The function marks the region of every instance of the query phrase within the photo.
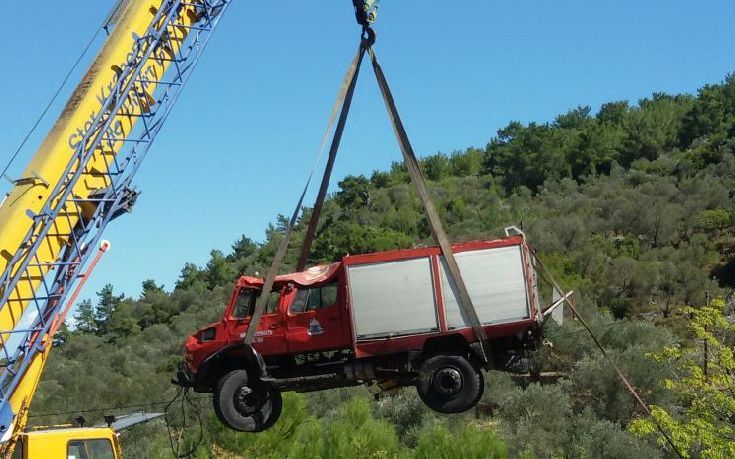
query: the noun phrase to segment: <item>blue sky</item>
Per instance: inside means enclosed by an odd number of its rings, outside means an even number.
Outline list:
[[[356,48],[358,35],[349,0],[318,2],[235,0],[138,174],[136,183],[143,192],[133,213],[113,222],[106,234],[113,248],[99,265],[83,296],[89,297],[108,281],[130,296],[139,293],[141,281],[151,277],[171,288],[185,262],[205,263],[212,248],[226,250],[241,233],[261,241],[266,225],[279,213],[291,213],[313,159],[340,80]],[[673,0],[485,1],[383,0],[379,20],[377,49],[417,153],[423,155],[485,145],[497,130],[512,120],[544,122],[573,107],[624,99],[635,101],[654,92],[694,93],[700,85],[718,82],[733,69],[735,2]],[[0,42],[0,160],[3,166],[111,7],[113,0],[77,0],[73,2],[26,1],[13,3],[15,21]],[[335,181],[348,174],[369,174],[375,169],[384,169],[400,157],[371,73],[363,72],[333,176]],[[84,70],[83,65],[9,174],[20,174]],[[3,181],[0,191],[4,194],[10,186]]]

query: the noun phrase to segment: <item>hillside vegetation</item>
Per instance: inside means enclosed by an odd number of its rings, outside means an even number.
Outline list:
[[[733,214],[735,210],[735,77],[729,75],[722,84],[703,86],[696,96],[657,94],[633,104],[621,101],[604,104],[596,114],[588,107],[578,107],[545,124],[510,122],[485,147],[423,157],[422,164],[436,203],[454,241],[499,237],[504,226],[519,225],[565,288],[574,289],[581,310],[607,350],[647,401],[677,419],[678,413],[691,413],[692,399],[681,394],[671,382],[673,359],[648,355],[675,348],[698,366],[702,338],[688,328],[700,308],[713,300],[720,314],[727,313],[729,293],[735,283]],[[540,369],[560,375],[556,384],[521,383],[506,373],[488,372],[484,397],[477,409],[464,415],[440,416],[425,409],[411,388],[375,402],[362,387],[304,395],[286,394],[282,419],[264,434],[240,434],[225,429],[215,420],[208,397],[196,394],[192,402],[201,411],[203,435],[194,457],[417,457],[654,457],[674,454],[661,445],[610,366],[577,323],[568,319],[563,327],[549,326],[546,335],[550,343],[537,355]],[[138,299],[117,296],[112,285],[99,292],[96,301],[80,303],[73,330],[63,329],[33,406],[31,422],[39,425],[70,420],[82,409],[106,408],[84,413],[89,420],[99,420],[102,414],[132,411],[131,404],[158,411],[177,391],[169,382],[181,357],[183,337],[220,316],[234,278],[243,273],[265,272],[283,232],[285,217],[278,216],[261,243],[242,236],[227,254],[214,250],[206,266],[185,265],[176,285],[164,287],[147,280]],[[396,162],[390,170],[343,178],[326,205],[312,256],[314,263],[337,260],[343,255],[431,244],[428,228],[404,167]],[[171,457],[166,426],[158,421],[122,436],[128,457]],[[731,443],[735,401],[723,391],[722,402],[703,416]],[[172,407],[171,426],[186,448],[198,439],[198,422],[190,416],[184,427],[179,404]],[[296,231],[284,271],[293,268],[309,213],[308,208]],[[708,449],[699,440],[680,446],[696,457]],[[725,330],[712,340],[731,344],[732,332]],[[729,346],[718,347],[725,358]],[[724,372],[724,385],[733,383]]]

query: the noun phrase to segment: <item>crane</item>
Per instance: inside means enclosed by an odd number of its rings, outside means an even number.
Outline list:
[[[207,44],[213,32],[232,0],[119,0],[105,24],[106,41],[50,131],[20,177],[12,180],[13,187],[0,204],[0,402],[0,447],[6,455],[12,451],[26,425],[28,410],[51,350],[53,334],[68,309],[67,298],[83,276],[84,268],[97,249],[106,226],[112,220],[131,209],[138,194],[131,181]]]

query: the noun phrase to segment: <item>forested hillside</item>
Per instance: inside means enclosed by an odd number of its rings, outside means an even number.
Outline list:
[[[722,84],[704,86],[696,95],[655,94],[635,104],[621,101],[604,104],[596,114],[588,107],[578,107],[545,124],[510,122],[485,147],[423,157],[422,163],[435,201],[454,241],[501,236],[504,226],[519,225],[565,287],[576,291],[579,307],[610,354],[671,432],[678,432],[679,447],[692,456],[714,457],[733,452],[735,407],[733,394],[732,322],[719,320],[731,313],[730,294],[735,283],[735,233],[733,225],[735,182],[735,77],[729,75]],[[618,380],[612,368],[576,321],[567,320],[563,327],[549,326],[546,332],[549,344],[537,353],[539,369],[555,373],[554,382],[540,384],[494,371],[487,374],[484,398],[475,412],[443,417],[426,410],[411,388],[373,403],[371,393],[362,388],[284,397],[284,414],[273,429],[263,434],[241,434],[225,430],[215,418],[208,398],[195,393],[193,403],[201,408],[203,435],[194,457],[342,457],[643,457],[672,456]],[[138,299],[117,296],[113,285],[98,293],[96,301],[79,304],[74,327],[61,333],[31,412],[33,424],[68,421],[84,409],[106,409],[84,413],[89,420],[98,420],[102,414],[132,411],[131,404],[158,411],[177,391],[169,382],[181,357],[183,337],[219,317],[233,280],[242,273],[264,272],[282,235],[285,218],[278,215],[261,243],[241,236],[227,253],[213,250],[206,266],[185,265],[176,285],[164,287],[149,279]],[[326,204],[313,253],[313,263],[338,260],[342,255],[431,244],[428,228],[404,167],[397,162],[390,170],[343,178]],[[171,457],[166,426],[160,422],[140,427],[123,437],[128,457]],[[190,446],[198,437],[198,422],[191,417],[183,430],[179,404],[171,417],[175,438]],[[297,227],[285,270],[294,266],[309,209]],[[711,339],[710,376],[700,377],[702,339]],[[702,384],[702,396],[696,404],[681,383],[691,377]]]

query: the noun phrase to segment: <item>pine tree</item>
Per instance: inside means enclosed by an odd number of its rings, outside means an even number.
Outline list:
[[[142,295],[145,299],[153,295],[160,293],[164,291],[164,285],[159,285],[152,279],[148,279],[142,282]]]
[[[93,334],[97,332],[97,324],[95,320],[95,312],[91,300],[85,299],[78,304],[77,309],[77,313],[74,317],[76,324],[76,333]]]
[[[110,283],[103,287],[101,291],[97,292],[98,300],[94,315],[94,321],[96,325],[97,335],[105,335],[108,331],[108,324],[117,306],[124,297],[124,295],[115,295],[113,292],[113,287]]]

